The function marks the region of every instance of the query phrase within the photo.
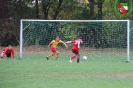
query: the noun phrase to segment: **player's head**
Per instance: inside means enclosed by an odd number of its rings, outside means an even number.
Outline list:
[[[78,39],[82,39],[81,35],[80,37],[79,35]]]
[[[80,35],[78,38],[78,40],[80,40],[82,44],[82,41],[83,43],[82,38]]]
[[[11,51],[12,47],[11,44],[10,46],[9,44],[8,47]]]
[[[60,40],[59,36],[56,36],[55,40],[58,41]]]

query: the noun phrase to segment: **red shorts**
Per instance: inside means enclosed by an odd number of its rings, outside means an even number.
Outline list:
[[[72,52],[75,54],[79,54],[79,49],[76,47],[72,47]]]
[[[57,51],[57,49],[56,48],[51,46],[51,48],[52,52],[56,53]]]

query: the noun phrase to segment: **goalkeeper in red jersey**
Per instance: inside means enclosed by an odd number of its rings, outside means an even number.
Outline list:
[[[48,48],[49,46],[52,52],[52,54],[50,54],[46,57],[48,61],[50,57],[55,55],[56,53],[56,61],[58,58],[59,53],[57,49],[58,48],[56,48],[59,43],[63,43],[66,47],[67,48],[69,47],[61,40],[60,40],[59,36],[56,36],[55,40],[53,40],[49,43]]]
[[[9,60],[11,58],[11,54],[13,59],[14,59],[14,50],[10,44],[9,46],[4,48],[3,52],[1,54],[1,59],[4,59],[5,55],[6,55]]]
[[[79,37],[78,39],[70,41],[64,42],[67,43],[72,43],[73,45],[71,49],[72,51],[75,55],[70,58],[69,61],[70,62],[72,63],[72,60],[75,58],[77,58],[77,63],[81,62],[80,61],[80,55],[79,50],[81,42],[82,44],[82,39]]]

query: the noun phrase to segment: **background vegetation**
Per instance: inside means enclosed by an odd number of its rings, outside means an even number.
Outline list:
[[[20,19],[35,19],[54,20],[92,20],[96,20],[101,19],[105,20],[120,19],[128,19],[132,20],[133,18],[133,12],[125,16],[122,16],[114,11],[114,6],[116,2],[113,1],[115,0],[33,0],[0,0],[0,40],[0,46],[5,46],[9,44],[15,45],[19,45]],[[133,2],[133,1],[130,0],[130,2]]]

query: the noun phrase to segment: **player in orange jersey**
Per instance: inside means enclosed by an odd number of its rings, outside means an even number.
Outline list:
[[[50,54],[46,57],[48,61],[50,57],[55,55],[56,53],[56,61],[58,58],[59,53],[57,49],[58,48],[56,48],[59,43],[63,43],[66,47],[67,48],[69,47],[61,40],[60,40],[59,36],[56,36],[55,40],[53,40],[49,43],[48,48],[49,46],[52,52],[52,54]]]
[[[4,59],[5,55],[7,55],[7,58],[10,59],[11,57],[11,53],[12,55],[13,60],[14,58],[14,50],[10,44],[7,48],[6,46],[2,52],[0,57],[2,58],[0,59]]]
[[[72,43],[73,45],[71,49],[72,51],[75,55],[70,58],[69,61],[70,62],[72,63],[72,60],[75,58],[77,58],[77,63],[81,62],[80,61],[80,55],[79,50],[81,42],[82,44],[82,39],[79,37],[78,39],[70,41],[64,42],[67,43]]]

